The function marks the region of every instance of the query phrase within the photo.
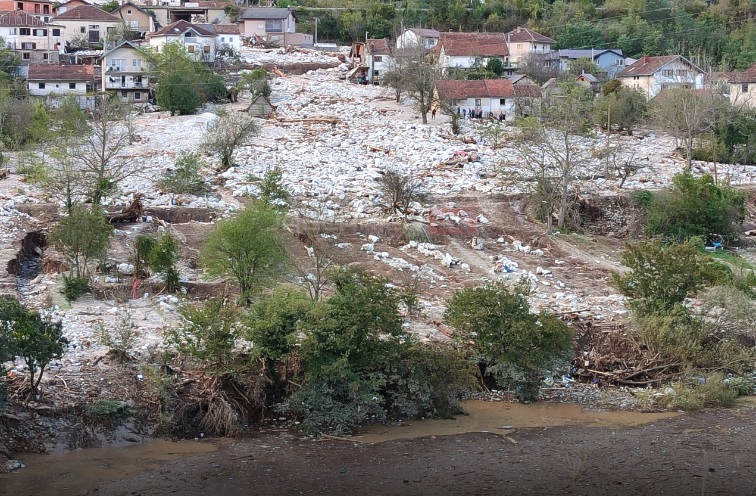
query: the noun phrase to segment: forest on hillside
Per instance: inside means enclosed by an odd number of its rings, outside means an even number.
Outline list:
[[[299,31],[314,32],[317,17],[318,40],[346,43],[365,38],[366,32],[370,38],[396,37],[403,27],[428,27],[443,31],[473,31],[506,32],[517,26],[527,26],[556,40],[556,48],[620,48],[628,56],[679,54],[685,55],[706,70],[742,70],[756,62],[756,0],[518,0],[414,0],[398,1],[362,0],[278,0],[278,7],[291,6],[297,11]]]

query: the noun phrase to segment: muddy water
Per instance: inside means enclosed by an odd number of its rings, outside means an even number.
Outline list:
[[[462,405],[469,414],[446,420],[428,420],[403,422],[400,426],[389,426],[375,425],[364,429],[363,434],[354,438],[365,443],[373,443],[401,439],[409,439],[429,436],[452,435],[474,432],[491,432],[505,435],[518,428],[535,428],[579,425],[601,427],[631,427],[679,415],[673,412],[657,413],[643,413],[619,411],[584,411],[580,405],[570,404],[544,403],[527,404],[479,401],[467,401]]]
[[[91,493],[103,481],[121,480],[133,477],[147,469],[151,469],[162,462],[179,459],[194,454],[215,451],[218,446],[213,441],[193,442],[150,441],[144,444],[120,448],[95,448],[75,451],[60,455],[27,455],[20,458],[28,467],[0,476],[0,495],[27,496],[55,496],[68,495],[77,496],[86,492]]]

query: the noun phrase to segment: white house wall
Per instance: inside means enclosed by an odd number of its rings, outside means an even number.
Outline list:
[[[76,94],[82,95],[87,93],[87,83],[83,81],[30,81],[28,84],[29,94],[33,96],[63,95]],[[69,87],[69,83],[74,83],[75,87],[73,89]],[[44,88],[39,87],[40,83],[44,84]]]
[[[507,121],[511,121],[515,119],[515,98],[505,98],[505,104],[501,104],[501,98],[494,98],[486,97],[476,98],[472,97],[462,100],[456,100],[454,107],[455,111],[458,106],[460,111],[464,109],[466,112],[482,110],[485,118],[488,112],[492,112],[496,118],[500,112],[504,112]],[[476,100],[480,100],[480,105],[476,105]]]

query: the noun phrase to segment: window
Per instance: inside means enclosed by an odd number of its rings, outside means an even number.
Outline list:
[[[141,100],[141,93],[139,92],[135,92],[134,95],[134,100]]]
[[[31,29],[29,28],[20,28],[20,35],[30,35],[31,33]]]
[[[624,65],[624,59],[618,59],[615,61],[615,65],[622,66]]]
[[[682,70],[678,69],[675,74],[679,77],[687,77],[688,73],[688,71],[686,70]]]
[[[268,19],[265,24],[265,28],[266,32],[272,32],[279,33],[283,32],[283,20],[279,19]]]
[[[209,45],[204,45],[203,48],[203,53],[208,54],[209,54],[211,50]]]
[[[673,77],[674,75],[674,70],[670,69],[663,69],[662,72],[662,76],[667,77]]]
[[[475,106],[477,107],[481,106],[481,99],[475,99]]]
[[[382,56],[380,55],[375,55],[374,57],[374,61],[377,62],[382,62]]]
[[[130,23],[130,27],[133,28],[138,28],[139,26],[139,21],[137,20],[131,20]]]
[[[31,58],[30,53],[26,52],[22,53],[22,59],[25,60],[30,60]]]
[[[636,89],[640,89],[640,84],[636,84],[638,83],[634,84],[634,88]]]
[[[132,15],[132,11],[131,9],[127,9],[127,13],[128,15]]]
[[[373,76],[378,76],[380,75],[380,71],[376,70],[373,71]]]
[[[742,84],[741,87],[741,92],[746,93],[748,92],[748,84]]]
[[[17,9],[19,10],[23,10],[24,5],[23,2],[17,2]]]
[[[34,36],[39,37],[46,37],[47,35],[47,30],[45,29],[35,29],[34,32]]]
[[[187,45],[187,51],[190,53],[195,53],[195,45]]]
[[[48,53],[43,53],[43,60],[48,60],[49,56],[48,58]]]
[[[506,99],[500,99],[500,105],[501,105],[505,106],[506,104]]]
[[[522,45],[518,43],[517,45],[516,43],[516,49],[519,50],[522,48]]]
[[[38,82],[38,88],[41,89],[45,89],[45,84],[44,82],[40,82],[39,84]]]
[[[43,8],[43,13],[45,14],[49,14],[50,12],[49,7],[48,5],[44,5]]]
[[[128,91],[124,90],[122,90],[121,95],[123,98],[127,98],[128,96]]]
[[[80,33],[82,34],[86,34],[87,31],[85,26],[81,26],[80,29]]]
[[[139,68],[141,68],[142,64],[142,60],[140,59],[133,59],[132,62],[132,67]]]
[[[74,90],[76,89],[76,83],[72,83],[74,82],[70,83],[69,84],[69,89]]]
[[[20,47],[24,50],[32,50],[36,49],[36,43],[29,42],[25,42],[21,44],[22,46]]]
[[[41,6],[39,4],[35,4],[34,7],[34,12],[37,13],[41,13]]]
[[[52,31],[52,35],[55,36],[61,36],[61,30],[59,29],[53,29]]]
[[[114,71],[123,71],[124,69],[125,63],[125,59],[110,59],[108,66],[109,66],[109,70]]]
[[[17,28],[9,28],[9,35],[16,35],[17,33]]]
[[[220,39],[221,43],[225,43],[225,37],[221,37]]]

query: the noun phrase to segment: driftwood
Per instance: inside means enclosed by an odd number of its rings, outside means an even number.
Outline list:
[[[142,217],[143,209],[143,205],[141,201],[141,194],[136,194],[131,204],[123,209],[121,212],[107,214],[108,220],[110,224],[121,222],[135,222]]]
[[[342,121],[336,117],[312,118],[284,118],[280,117],[276,119],[279,123],[317,123],[336,124]]]
[[[8,177],[9,173],[9,169],[7,168],[3,168],[5,169],[0,169],[0,179],[4,179]]]

